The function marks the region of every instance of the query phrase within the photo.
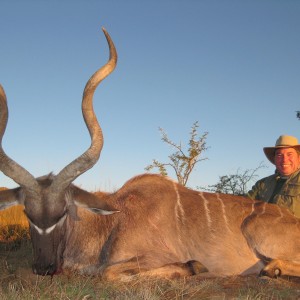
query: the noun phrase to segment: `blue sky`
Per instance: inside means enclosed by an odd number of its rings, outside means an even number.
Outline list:
[[[31,1],[1,0],[0,5],[0,81],[7,94],[10,117],[3,143],[6,153],[36,176],[59,171],[88,148],[90,140],[81,115],[81,97],[86,81],[108,59],[108,48],[101,27],[105,27],[113,38],[119,54],[118,65],[114,73],[99,86],[94,99],[96,112],[104,132],[105,143],[99,162],[90,170],[77,179],[75,183],[89,190],[113,190],[120,187],[133,176],[144,172],[144,168],[155,158],[165,163],[172,150],[162,142],[158,127],[163,127],[172,141],[187,143],[192,123],[199,121],[199,133],[208,132],[207,145],[211,148],[203,154],[209,159],[198,164],[189,181],[189,186],[194,187],[217,183],[219,175],[234,173],[239,169],[253,169],[263,162],[269,167],[260,171],[259,176],[265,176],[273,172],[274,168],[265,158],[262,151],[263,146],[272,146],[279,135],[286,134],[300,137],[300,122],[296,117],[295,111],[300,109],[300,0],[182,0],[144,1],[138,0],[86,1],[82,0],[72,1]],[[0,186],[14,187],[15,183],[0,173]]]

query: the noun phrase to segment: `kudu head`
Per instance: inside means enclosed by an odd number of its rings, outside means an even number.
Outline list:
[[[29,221],[31,238],[33,247],[34,256],[33,269],[34,273],[42,275],[52,275],[59,271],[62,263],[62,257],[66,239],[65,235],[67,223],[65,219],[70,218],[76,219],[76,206],[81,206],[91,210],[96,213],[105,214],[113,213],[115,210],[104,203],[93,195],[80,189],[72,184],[75,179],[93,166],[98,161],[103,144],[103,137],[102,132],[93,109],[93,96],[98,84],[114,70],[117,62],[117,53],[114,45],[108,33],[103,29],[105,35],[109,46],[110,56],[108,61],[104,66],[94,73],[87,83],[83,92],[82,107],[83,116],[91,137],[91,145],[83,154],[74,160],[60,171],[56,176],[52,175],[39,178],[35,178],[25,169],[9,157],[4,151],[2,147],[2,139],[6,128],[8,117],[8,111],[5,93],[0,84],[0,170],[7,176],[14,180],[20,186],[17,188],[0,192],[0,209],[4,209],[8,207],[20,204],[24,205],[24,211]]]

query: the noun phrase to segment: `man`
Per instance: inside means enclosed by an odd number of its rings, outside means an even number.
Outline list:
[[[253,199],[260,200],[271,203],[274,203],[286,207],[296,216],[300,218],[300,146],[296,137],[291,136],[283,135],[278,138],[274,147],[266,147],[263,149],[266,156],[272,164],[276,166],[275,174],[257,181],[256,183],[248,193],[247,196]]]

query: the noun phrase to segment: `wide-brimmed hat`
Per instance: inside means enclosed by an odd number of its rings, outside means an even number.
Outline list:
[[[271,163],[275,164],[275,153],[276,149],[283,148],[294,148],[298,151],[300,151],[300,143],[299,145],[298,140],[296,137],[285,135],[281,135],[277,140],[275,146],[273,147],[264,147],[263,150],[266,156]]]

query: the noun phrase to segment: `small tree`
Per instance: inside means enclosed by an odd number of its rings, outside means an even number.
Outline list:
[[[167,176],[167,168],[170,167],[174,170],[176,176],[179,183],[185,186],[186,185],[190,175],[194,168],[196,164],[200,161],[207,159],[208,158],[200,158],[200,155],[207,149],[206,144],[206,139],[209,132],[205,132],[202,136],[198,137],[198,121],[196,121],[191,128],[190,137],[188,145],[187,153],[185,153],[181,143],[177,144],[170,140],[165,132],[161,127],[159,129],[162,135],[161,140],[169,145],[176,150],[175,152],[168,156],[171,162],[166,163],[162,163],[154,159],[151,165],[149,165],[144,169],[147,171],[157,168],[162,175]]]
[[[258,177],[257,173],[259,169],[267,167],[261,162],[257,168],[253,169],[247,169],[242,172],[239,168],[235,174],[229,175],[224,175],[219,177],[219,181],[213,185],[208,185],[208,187],[197,187],[200,189],[213,192],[238,195],[242,196],[247,193],[249,189],[248,185],[252,182]]]

